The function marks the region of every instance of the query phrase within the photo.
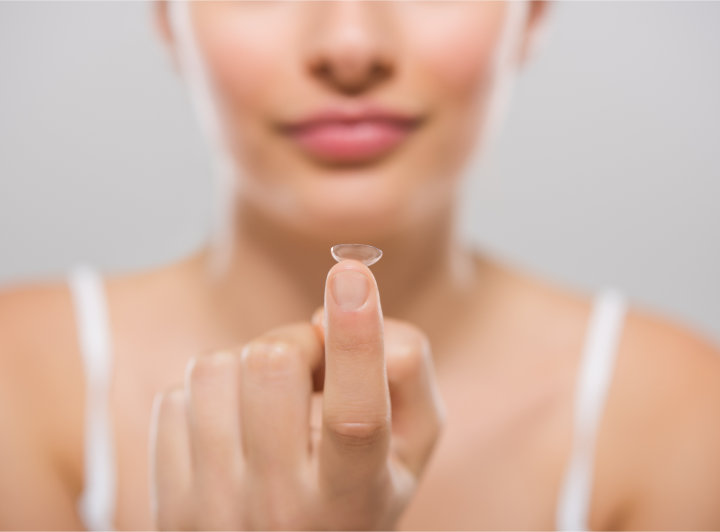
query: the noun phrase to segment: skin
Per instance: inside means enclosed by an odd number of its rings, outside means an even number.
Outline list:
[[[119,528],[261,528],[552,529],[559,487],[571,446],[573,394],[590,308],[589,300],[515,271],[461,246],[453,235],[458,177],[474,147],[483,143],[505,82],[525,61],[544,15],[545,4],[479,2],[195,3],[192,14],[199,47],[214,86],[228,144],[240,172],[230,265],[218,275],[208,275],[209,250],[153,272],[109,278],[107,286],[115,362],[111,403],[119,476],[115,525]],[[720,529],[720,357],[714,348],[673,324],[632,309],[623,329],[615,372],[597,443],[590,527],[606,529]],[[84,383],[70,294],[63,283],[6,290],[0,297],[0,527],[16,529],[80,529],[75,502],[82,489]],[[359,101],[380,104],[422,117],[422,126],[388,157],[362,165],[326,165],[306,156],[277,131],[277,125],[328,105]],[[329,246],[350,241],[374,244],[386,253],[372,271],[352,260],[333,266]],[[339,274],[362,277],[367,290],[354,287],[357,310],[341,303],[334,282]],[[172,55],[178,49],[164,3],[157,4],[157,23]]]

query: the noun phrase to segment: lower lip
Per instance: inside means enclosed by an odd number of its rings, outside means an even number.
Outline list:
[[[328,163],[341,164],[360,164],[374,161],[388,154],[395,149],[408,137],[412,129],[411,125],[397,122],[377,120],[369,120],[354,122],[331,122],[302,127],[290,132],[290,136],[300,148],[314,158]]]

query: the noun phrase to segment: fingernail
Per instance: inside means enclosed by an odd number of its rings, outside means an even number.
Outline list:
[[[332,295],[335,301],[343,310],[352,311],[359,309],[367,299],[369,292],[369,285],[367,279],[363,274],[349,270],[344,270],[334,275],[331,281],[331,289]]]

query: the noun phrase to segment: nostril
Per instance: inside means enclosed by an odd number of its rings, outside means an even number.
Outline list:
[[[371,72],[373,80],[375,84],[382,82],[390,78],[393,74],[393,70],[392,66],[386,63],[378,62],[372,66],[372,70]]]
[[[322,83],[334,90],[348,94],[357,94],[373,89],[393,76],[393,67],[386,62],[378,60],[358,64],[340,63],[325,60],[316,62],[310,66],[310,73]]]
[[[379,84],[386,84],[395,74],[397,53],[394,14],[396,8],[385,2],[319,2],[313,18],[308,18],[307,35],[303,56],[308,74],[325,88],[347,95],[355,95],[375,89]]]

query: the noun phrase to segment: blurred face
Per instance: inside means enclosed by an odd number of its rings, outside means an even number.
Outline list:
[[[212,94],[212,105],[219,119],[222,137],[236,167],[241,205],[304,234],[325,239],[368,242],[403,231],[448,212],[454,201],[459,177],[473,148],[480,141],[502,86],[523,55],[535,6],[516,2],[458,2],[443,0],[432,2],[373,2],[351,1],[319,2],[264,1],[260,2],[191,2],[189,9],[195,44]]]

